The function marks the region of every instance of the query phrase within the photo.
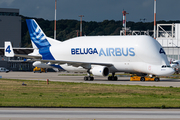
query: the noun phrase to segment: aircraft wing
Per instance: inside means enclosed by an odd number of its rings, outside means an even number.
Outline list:
[[[18,54],[14,54],[14,56],[19,57],[27,58],[34,59],[42,59],[42,56],[34,55],[28,55]]]
[[[50,62],[50,64],[66,64],[71,65],[75,67],[83,66],[81,67],[86,68],[90,68],[91,65],[100,65],[110,67],[114,65],[110,63],[95,63],[97,62],[92,63],[88,62],[70,61],[56,60],[42,60],[36,59],[38,60],[33,59],[33,61],[40,61],[46,63]]]

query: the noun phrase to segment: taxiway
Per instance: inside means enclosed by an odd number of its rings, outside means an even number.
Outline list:
[[[151,81],[147,81],[143,82],[139,81],[130,81],[130,77],[118,77],[118,81],[109,81],[108,82],[107,77],[95,77],[95,80],[93,81],[85,81],[83,80],[84,76],[61,76],[60,74],[66,74],[68,75],[68,73],[64,72],[54,72],[42,73],[24,72],[13,72],[5,73],[1,72],[0,75],[2,78],[11,79],[16,79],[33,80],[42,80],[46,81],[48,78],[51,81],[68,82],[76,82],[80,83],[81,82],[86,83],[90,83],[107,84],[111,84],[128,85],[134,85],[151,86],[162,86],[167,87],[171,86],[176,87],[180,87],[180,79],[174,79],[164,78],[160,78],[160,80],[159,82]]]

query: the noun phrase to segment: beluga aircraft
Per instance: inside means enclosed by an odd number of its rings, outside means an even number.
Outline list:
[[[47,37],[34,19],[28,19],[26,20],[31,40],[34,51],[28,55],[24,55],[14,54],[12,46],[10,42],[5,42],[5,56],[9,57],[18,56],[23,57],[30,58],[34,61],[40,61],[40,64],[55,65],[67,71],[78,72],[87,72],[89,75],[84,77],[84,80],[94,80],[94,76],[103,76],[105,77],[112,73],[112,75],[108,77],[108,80],[115,80],[119,79],[115,75],[116,72],[126,72],[140,76],[141,76],[141,80],[144,80],[144,77],[148,75],[155,77],[156,80],[160,80],[158,76],[168,76],[174,73],[173,67],[172,69],[169,63],[165,52],[160,44],[154,39],[152,37],[143,35],[144,36],[88,36],[78,37],[67,40],[63,42]]]

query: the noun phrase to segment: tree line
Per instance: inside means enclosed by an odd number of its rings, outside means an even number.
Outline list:
[[[108,35],[118,35],[120,34],[120,30],[122,30],[122,26],[123,22],[121,21],[109,20],[105,20],[101,22],[92,21],[88,22],[84,21],[82,22],[83,30],[83,35],[89,36]],[[22,43],[21,47],[31,47],[31,43],[29,34],[28,30],[25,19],[35,19],[46,35],[47,36],[53,38],[54,38],[54,21],[45,20],[41,18],[33,18],[21,16],[22,20],[22,33],[21,35],[22,39],[21,43]],[[64,41],[77,36],[77,32],[76,31],[80,29],[80,21],[76,20],[73,20],[63,19],[61,20],[57,20],[56,35],[56,39],[60,41]],[[128,21],[126,24],[126,26],[131,28],[131,30],[142,30],[144,31],[149,30],[153,30],[154,28],[154,22],[138,22]],[[180,23],[180,21],[157,21],[157,24],[163,24]]]

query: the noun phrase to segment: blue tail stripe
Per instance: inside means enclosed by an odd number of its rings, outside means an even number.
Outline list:
[[[42,55],[42,59],[45,60],[55,60],[50,51],[50,46],[51,46],[47,39],[46,40],[46,36],[38,25],[33,19],[28,19],[26,20],[29,32],[31,39],[36,46],[38,47],[39,51],[39,53]]]
[[[34,43],[39,49],[43,47],[47,47],[51,46],[47,39],[46,40],[46,35],[44,34],[40,28],[34,21],[35,20],[29,19],[26,20],[29,32],[31,39]]]
[[[40,49],[39,48],[39,53],[42,55],[42,59],[45,60],[55,60],[50,51],[50,48],[48,47],[44,47]]]

